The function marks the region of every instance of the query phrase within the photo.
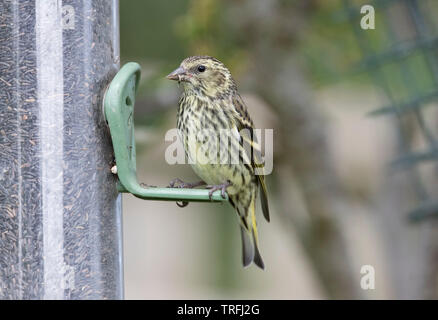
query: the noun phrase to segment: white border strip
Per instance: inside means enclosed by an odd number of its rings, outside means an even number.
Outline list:
[[[61,18],[62,0],[36,0],[36,22],[35,26],[36,32],[36,48],[38,91],[38,99],[40,118],[41,161],[42,181],[42,199],[44,262],[44,299],[64,299],[64,275],[65,269],[64,264],[63,207],[63,86],[63,51]]]

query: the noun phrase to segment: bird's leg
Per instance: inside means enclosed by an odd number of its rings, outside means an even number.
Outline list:
[[[209,192],[209,197],[211,201],[212,199],[212,195],[215,191],[220,190],[221,190],[221,194],[222,198],[226,198],[225,194],[227,187],[231,186],[233,184],[229,181],[226,182],[218,185],[207,185],[206,187],[207,189],[211,189]]]
[[[177,206],[181,208],[187,207],[186,206],[190,203],[187,201],[181,201],[181,205],[179,202],[176,202]]]
[[[192,183],[189,183],[185,182],[178,178],[171,180],[168,187],[173,188],[193,188],[207,184],[203,181],[200,181]]]
[[[191,183],[187,183],[178,178],[171,180],[168,187],[173,188],[193,188],[199,186],[200,186],[207,184],[203,181],[202,180],[197,182]],[[181,204],[177,202],[176,201],[177,206],[181,207],[182,208],[187,206],[188,204],[188,202],[186,201],[182,201]]]

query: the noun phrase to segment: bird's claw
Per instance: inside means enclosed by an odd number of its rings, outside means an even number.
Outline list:
[[[182,208],[186,207],[189,203],[188,201],[182,201],[181,203],[177,202],[176,203],[178,207]]]
[[[168,186],[166,187],[170,188],[174,188],[176,183],[179,183],[180,184],[184,182],[180,179],[178,178],[176,178],[170,181]]]
[[[168,186],[168,188],[192,188],[203,185],[206,184],[204,183],[206,182],[202,181],[191,183],[187,183],[178,178],[171,180]],[[190,203],[187,201],[182,201],[181,203],[177,202],[176,201],[177,206],[181,208],[185,207]]]
[[[185,182],[178,178],[177,178],[170,181],[168,188],[194,188],[198,186],[204,185],[205,183],[204,181],[200,181],[192,183],[189,183]]]
[[[222,198],[225,199],[226,197],[225,192],[226,194],[226,190],[231,184],[232,183],[228,181],[228,182],[222,184],[216,185],[207,185],[206,187],[207,189],[211,189],[208,194],[209,196],[210,201],[212,201],[212,196],[214,192],[220,190]]]

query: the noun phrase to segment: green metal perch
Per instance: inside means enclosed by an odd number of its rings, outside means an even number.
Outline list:
[[[210,201],[208,189],[161,188],[151,187],[143,187],[137,182],[136,165],[136,156],[134,126],[134,112],[135,96],[140,78],[141,72],[139,64],[133,62],[129,62],[122,67],[110,84],[105,95],[104,102],[104,115],[109,126],[114,150],[117,169],[118,180],[118,191],[126,193],[130,193],[139,198],[149,200],[184,201],[211,202],[228,201],[228,195],[224,200],[219,191],[214,192]]]

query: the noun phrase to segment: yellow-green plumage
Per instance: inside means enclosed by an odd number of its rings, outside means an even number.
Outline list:
[[[188,160],[192,162],[192,166],[197,175],[210,185],[219,185],[227,182],[231,183],[227,190],[231,204],[236,210],[240,219],[243,251],[243,264],[247,267],[252,261],[263,270],[264,264],[258,248],[258,239],[255,206],[257,195],[260,187],[263,213],[267,221],[269,221],[269,212],[264,175],[255,175],[255,165],[260,149],[251,136],[253,128],[253,123],[228,69],[221,62],[214,58],[206,56],[196,56],[185,59],[177,70],[170,74],[167,78],[180,82],[184,90],[179,102],[177,124]],[[238,162],[222,163],[220,155],[214,153],[213,158],[207,151],[212,150],[215,142],[220,146],[219,150],[227,150],[230,154],[231,159],[238,159]],[[211,140],[209,145],[203,144],[197,140],[199,132],[215,132],[215,139]],[[230,145],[219,139],[219,133],[224,130],[229,133]],[[246,143],[255,151],[251,158],[251,150],[244,149]],[[207,146],[206,150],[201,148]]]

